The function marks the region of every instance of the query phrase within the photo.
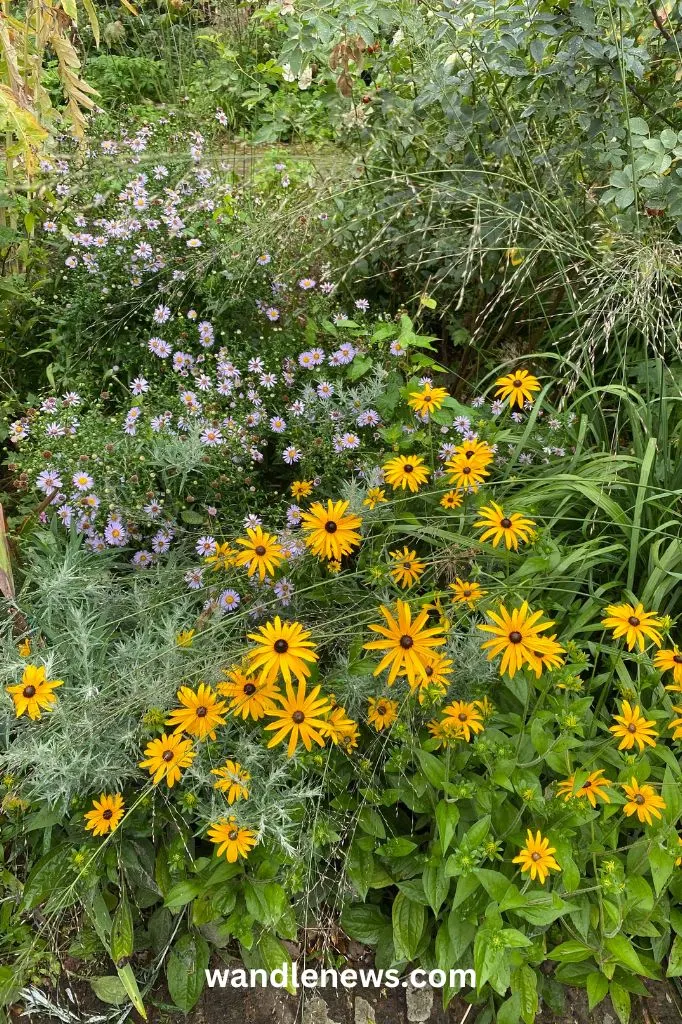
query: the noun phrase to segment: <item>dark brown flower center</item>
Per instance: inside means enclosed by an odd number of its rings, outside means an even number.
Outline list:
[[[206,716],[208,709],[204,706],[199,706],[196,710],[196,717],[202,718]]]
[[[280,655],[286,653],[289,647],[288,642],[284,639],[280,638],[274,642],[274,651]]]
[[[413,646],[414,642],[413,638],[407,634],[401,636],[399,641],[400,645],[403,649],[409,649]]]
[[[383,716],[386,714],[387,709],[385,705],[381,704],[377,706],[376,711],[378,715]]]
[[[629,625],[633,627],[638,627],[640,624],[640,619],[635,616],[629,616],[628,621]]]
[[[501,527],[505,529],[509,529],[512,525],[512,521],[507,517],[504,517],[500,522]]]
[[[678,654],[674,654],[672,659],[674,663],[678,664],[682,664],[682,655]]]
[[[22,692],[22,694],[25,698],[29,699],[34,697],[36,692],[36,687],[32,685],[27,685]]]
[[[409,571],[411,568],[411,563],[409,562],[405,562],[404,561],[403,566],[404,569]]]
[[[592,786],[592,782],[588,779],[583,784],[583,789],[588,789]]]
[[[162,756],[162,760],[167,763],[172,761],[174,757],[174,753],[170,750],[165,750]]]
[[[415,467],[410,463],[406,463],[403,468],[403,469],[405,473],[409,473],[413,472]]]
[[[239,833],[237,829],[231,829],[228,833],[228,839],[233,842],[239,838]]]
[[[266,549],[263,545],[259,545],[255,547],[255,554],[260,557],[264,556],[266,553]]]
[[[243,691],[245,695],[249,696],[253,695],[256,691],[256,684],[249,682],[244,685]]]
[[[333,521],[328,521],[325,525],[324,530],[329,533],[332,534],[336,532],[338,528],[337,523]]]
[[[513,644],[519,644],[522,640],[522,634],[517,631],[511,631],[508,637],[509,641]]]
[[[105,820],[110,820],[113,816],[113,811],[110,809],[106,809],[106,810],[102,812],[102,818]]]
[[[464,456],[468,459],[472,458],[475,454],[475,450],[471,449],[464,451]]]
[[[463,466],[465,467],[462,467],[462,473],[466,475],[469,475],[472,471],[471,467],[467,466]]]
[[[434,673],[434,669],[430,666],[426,666],[424,670],[427,677],[431,677]]]
[[[636,725],[635,724],[631,722],[627,727],[628,732],[632,733],[632,734],[636,733],[637,729]]]
[[[537,852],[533,852],[531,856],[531,859],[535,862],[539,861],[541,859],[541,855]]]
[[[472,593],[471,589],[465,589],[463,592],[463,596],[469,598],[472,594]]]
[[[634,802],[639,805],[643,805],[645,803],[645,799],[643,795],[639,793],[634,797]]]
[[[458,716],[459,721],[464,722],[466,722],[468,718],[467,714],[463,712],[460,712]]]
[[[295,724],[300,725],[305,719],[305,713],[299,710],[295,710],[292,715],[292,719]]]
[[[522,381],[521,381],[517,379],[513,381],[513,385],[516,389],[522,386]]]

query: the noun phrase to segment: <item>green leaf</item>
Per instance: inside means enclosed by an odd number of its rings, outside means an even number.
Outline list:
[[[292,982],[291,957],[286,949],[273,933],[267,931],[262,933],[257,942],[257,950],[266,970],[271,973],[276,970],[284,970],[286,965],[288,982],[286,990],[295,995],[295,989]]]
[[[387,919],[378,907],[365,904],[353,904],[344,909],[340,918],[340,924],[344,932],[351,938],[366,945],[376,945],[382,932],[388,923]]]
[[[122,960],[127,961],[131,958],[134,950],[134,936],[132,913],[127,899],[124,893],[121,899],[119,905],[113,918],[111,936],[111,957],[117,967],[122,967],[126,964],[121,962]]]
[[[617,983],[612,981],[609,987],[609,992],[612,1004],[621,1024],[628,1024],[630,1018],[631,1008],[631,1003],[630,996],[626,989]]]
[[[676,935],[668,956],[668,966],[666,972],[666,977],[679,977],[682,973],[682,935]]]
[[[90,977],[89,982],[96,997],[101,1001],[108,1004],[119,1005],[130,1001],[124,985],[117,975],[110,976]]]
[[[206,940],[196,932],[186,932],[177,939],[170,952],[166,968],[166,978],[169,992],[174,1003],[184,1012],[191,1010],[199,999],[205,983],[205,972],[209,962],[209,949]]]
[[[431,863],[426,865],[423,872],[422,880],[425,894],[428,900],[429,904],[435,915],[437,915],[448,894],[450,885],[450,880],[445,873],[445,867],[443,861],[439,861],[436,863]]]
[[[514,994],[518,995],[520,1004],[519,1008],[521,1017],[525,1024],[534,1024],[539,1006],[539,1001],[537,987],[537,974],[528,964],[524,964],[511,974],[511,987]]]
[[[609,981],[602,973],[594,972],[587,976],[586,987],[588,998],[588,1007],[590,1011],[604,999],[608,993],[609,987]]]
[[[656,895],[659,895],[662,890],[666,885],[674,870],[676,858],[674,854],[669,853],[653,842],[648,852],[648,861],[651,871],[652,878]]]
[[[32,909],[45,902],[49,896],[58,891],[61,898],[66,879],[72,874],[70,850],[62,845],[55,847],[37,862],[31,871],[24,887],[22,902],[22,907],[27,910]],[[60,898],[60,906],[62,910],[66,904]]]
[[[454,835],[455,831],[460,815],[459,809],[455,803],[451,803],[445,800],[441,800],[436,806],[435,811],[436,825],[442,854],[445,855]]]
[[[604,945],[619,965],[636,974],[646,976],[648,973],[644,967],[631,941],[624,934],[619,934],[604,940]]]
[[[398,960],[410,961],[414,958],[423,934],[426,922],[426,910],[422,905],[409,899],[400,891],[394,901],[392,911],[393,934],[396,956]]]
[[[496,902],[501,902],[512,884],[509,879],[500,872],[487,869],[478,869],[475,873],[484,888],[490,897]]]
[[[373,808],[365,805],[360,812],[358,816],[358,826],[364,832],[377,838],[384,839],[386,835],[385,827],[382,819],[379,813]]]
[[[417,844],[403,837],[394,837],[376,849],[376,854],[386,858],[407,856],[417,848]]]
[[[22,987],[22,973],[15,969],[8,966],[0,966],[0,1007],[13,1003],[17,998]]]
[[[548,954],[548,958],[563,963],[577,963],[588,959],[592,956],[594,952],[591,947],[577,940],[569,940],[556,947]]]
[[[172,885],[168,892],[164,904],[172,913],[178,913],[181,909],[201,892],[202,887],[200,882],[196,880],[182,880]]]
[[[443,762],[436,756],[424,750],[418,748],[416,752],[422,770],[427,779],[435,788],[440,789],[444,788],[445,778],[445,768]]]

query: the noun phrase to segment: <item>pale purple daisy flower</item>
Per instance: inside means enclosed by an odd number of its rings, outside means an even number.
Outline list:
[[[38,476],[36,482],[36,487],[44,493],[47,494],[62,487],[62,481],[58,473],[54,470],[43,470]]]
[[[220,608],[226,612],[231,612],[236,610],[241,602],[241,598],[238,592],[230,588],[228,588],[220,593],[218,600]]]
[[[283,451],[282,456],[285,463],[289,465],[297,463],[302,458],[302,452],[294,446],[290,446]]]
[[[94,485],[94,479],[87,473],[82,472],[78,473],[75,473],[72,477],[73,486],[80,491],[86,491],[91,489]]]
[[[183,578],[185,582],[190,590],[200,590],[203,586],[203,576],[204,570],[201,568],[197,568],[189,571],[185,573]]]

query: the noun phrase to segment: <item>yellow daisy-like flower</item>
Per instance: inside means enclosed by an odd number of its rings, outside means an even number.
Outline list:
[[[240,667],[236,666],[226,672],[227,681],[218,683],[217,688],[219,695],[230,698],[229,713],[247,719],[259,720],[272,711],[274,707],[273,701],[280,693],[274,682],[261,679],[257,680],[248,676]]]
[[[299,499],[307,497],[313,492],[313,482],[308,480],[301,480],[299,481],[295,481],[291,484],[290,489],[292,495],[295,499]]]
[[[446,748],[462,741],[463,737],[462,733],[453,719],[448,718],[439,721],[434,719],[427,723],[427,729],[431,735],[432,739],[436,741],[435,748]]]
[[[557,849],[550,846],[548,838],[543,838],[539,830],[533,838],[532,830],[528,829],[526,844],[512,862],[520,864],[522,873],[529,873],[532,881],[537,877],[543,885],[551,870],[558,871],[562,870],[553,855]]]
[[[413,583],[417,581],[423,573],[427,564],[417,559],[417,555],[415,550],[411,550],[405,545],[402,551],[398,550],[390,552],[390,557],[397,563],[391,570],[391,574],[396,582],[404,589],[411,587]]]
[[[441,506],[447,509],[455,509],[460,507],[463,502],[463,497],[457,490],[448,490],[443,496],[440,501]]]
[[[655,653],[653,661],[656,668],[660,671],[672,671],[673,675],[673,684],[666,685],[666,689],[672,691],[682,691],[682,653],[676,645],[672,650],[660,650]]]
[[[472,525],[477,528],[485,530],[479,539],[483,542],[490,539],[495,548],[503,539],[507,550],[518,550],[519,541],[526,543],[532,539],[535,526],[535,522],[517,513],[507,514],[492,500],[490,505],[481,507],[478,514],[482,517]]]
[[[618,749],[623,750],[630,750],[637,744],[640,754],[644,749],[645,745],[655,747],[657,734],[654,720],[646,720],[642,714],[638,705],[632,707],[628,701],[622,701],[621,715],[613,715],[616,724],[608,728],[616,737],[621,739]]]
[[[422,390],[413,392],[408,398],[408,406],[421,416],[427,416],[432,412],[441,408],[445,399],[449,396],[446,389],[437,387],[435,388],[428,383],[423,386]]]
[[[464,581],[457,577],[455,582],[448,586],[454,592],[453,601],[456,604],[465,604],[472,608],[488,593],[477,582]]]
[[[412,693],[417,688],[419,701],[421,705],[428,694],[435,696],[444,694],[450,684],[450,677],[453,666],[453,661],[438,652],[434,652],[425,660],[424,669],[424,676],[417,679],[416,686],[411,686]]]
[[[237,825],[235,817],[231,816],[227,818],[222,818],[216,823],[210,826],[207,833],[210,841],[217,845],[216,855],[220,857],[224,854],[228,862],[235,864],[240,857],[246,859],[253,848],[257,843],[257,835],[255,831]]]
[[[494,458],[494,452],[490,445],[485,441],[475,438],[464,442],[455,448],[453,454],[455,456],[461,455],[468,460],[475,459],[483,464],[487,466]]]
[[[309,639],[311,634],[298,622],[282,622],[278,615],[273,620],[258,628],[258,633],[248,634],[249,638],[255,642],[256,648],[248,654],[250,672],[259,672],[260,680],[275,681],[280,671],[287,684],[291,683],[292,673],[301,684],[311,675],[310,663],[318,661],[318,656],[315,652],[315,644]],[[276,699],[281,699],[281,695],[276,695]]]
[[[443,721],[448,723],[448,727],[458,731],[468,743],[472,736],[483,731],[484,727],[481,713],[475,704],[461,701],[456,701],[442,709]]]
[[[326,726],[326,734],[334,745],[348,746],[344,741],[349,737],[355,738],[358,734],[357,723],[347,715],[346,709],[338,705],[333,707],[327,719]]]
[[[212,740],[216,739],[216,727],[225,724],[226,703],[218,699],[210,686],[201,681],[196,692],[188,687],[181,687],[176,696],[183,707],[172,711],[165,724],[169,726],[174,726],[174,733],[186,732],[200,740],[208,738]]]
[[[326,697],[319,697],[321,686],[316,686],[307,694],[305,680],[300,680],[297,692],[295,694],[289,679],[286,688],[286,695],[280,695],[277,699],[282,706],[268,713],[276,719],[265,726],[265,731],[276,731],[268,743],[268,748],[273,748],[288,737],[287,757],[293,756],[300,740],[308,751],[311,751],[313,742],[323,748],[328,730],[327,716],[331,710],[331,706]]]
[[[237,553],[234,560],[235,566],[248,566],[248,575],[251,576],[257,571],[262,582],[267,574],[274,577],[276,569],[284,558],[283,550],[275,535],[266,532],[259,526],[255,528],[247,528],[247,538],[237,538],[236,543],[245,549]]]
[[[329,573],[333,575],[340,573],[342,567],[341,562],[333,559],[326,563],[326,568]]]
[[[6,687],[6,692],[11,696],[15,706],[15,712],[17,719],[27,712],[30,719],[37,720],[41,718],[41,710],[52,710],[57,698],[53,691],[58,687],[63,685],[63,680],[47,680],[45,666],[26,665],[19,684]]]
[[[327,501],[327,508],[320,502],[313,503],[308,511],[302,514],[301,523],[305,543],[317,557],[329,560],[340,561],[343,556],[350,554],[352,550],[360,544],[360,535],[357,531],[363,522],[359,516],[347,513],[349,501]]]
[[[195,633],[195,629],[191,629],[187,630],[184,630],[179,633],[176,638],[176,643],[178,647],[186,648],[191,646]]]
[[[606,607],[606,617],[601,620],[601,624],[608,628],[612,629],[614,639],[625,637],[627,647],[630,651],[637,645],[640,651],[644,651],[646,638],[650,639],[657,647],[661,647],[662,639],[659,631],[662,627],[662,623],[655,612],[646,612],[641,602],[635,605],[625,603],[620,605],[610,605]]]
[[[539,637],[536,642],[536,653],[543,669],[552,670],[563,666],[565,650],[556,640],[556,633],[549,637]]]
[[[489,698],[490,697],[486,696],[481,699],[474,702],[481,712],[481,713],[485,722],[495,713],[495,706]]]
[[[446,642],[439,628],[425,628],[428,616],[427,610],[420,610],[413,622],[411,609],[408,603],[398,600],[396,604],[395,618],[385,606],[379,608],[386,621],[386,625],[370,624],[369,629],[379,634],[385,639],[367,642],[363,649],[384,651],[384,657],[374,672],[375,677],[385,669],[389,669],[388,685],[392,685],[398,674],[405,674],[412,688],[417,684],[417,679],[426,679],[426,665],[435,647],[441,646]]]
[[[384,491],[382,488],[376,487],[368,489],[365,499],[363,500],[363,504],[372,510],[379,504],[388,502]]]
[[[228,759],[223,766],[211,770],[211,774],[215,775],[219,781],[214,783],[214,788],[226,794],[228,804],[232,805],[236,801],[249,798],[248,784],[250,780],[250,774],[244,770],[239,762]]]
[[[378,733],[390,727],[396,720],[398,716],[398,702],[389,698],[381,697],[368,699],[368,716],[367,721]]]
[[[673,739],[678,740],[682,739],[682,717],[672,719],[668,727],[669,730],[673,730]],[[673,711],[675,711],[678,716],[682,716],[682,707],[673,705]]]
[[[31,653],[31,638],[26,638],[17,645],[17,651],[21,657],[29,657]]]
[[[395,489],[409,489],[412,493],[416,493],[421,485],[427,481],[429,474],[429,470],[424,464],[423,458],[415,455],[407,456],[400,455],[390,460],[383,466],[384,476],[387,483]]]
[[[204,561],[206,565],[210,566],[214,572],[222,570],[225,571],[233,566],[236,552],[227,541],[223,543],[217,543],[214,553],[205,557]]]
[[[445,462],[445,470],[449,481],[459,489],[476,492],[481,484],[485,483],[485,479],[489,474],[486,461],[476,457],[468,459],[464,454],[457,454]]]
[[[660,819],[662,816],[661,811],[666,809],[666,805],[663,799],[656,794],[653,787],[645,784],[640,786],[636,778],[632,777],[629,785],[623,784],[623,789],[628,800],[622,808],[627,817],[636,814],[640,823],[652,824],[652,817]]]
[[[600,769],[591,773],[578,789],[575,789],[575,774],[559,783],[557,789],[557,797],[563,796],[565,802],[569,802],[572,798],[587,799],[592,807],[596,808],[598,798],[607,803],[611,803],[607,788],[611,784],[609,779],[603,778],[604,770]]]
[[[103,835],[116,829],[124,813],[124,801],[121,793],[110,795],[102,793],[99,799],[93,799],[93,809],[85,813],[84,817],[86,822],[85,826],[86,830],[92,831],[95,837]]]
[[[487,657],[489,661],[501,654],[500,675],[508,673],[511,678],[525,665],[531,667],[539,677],[543,667],[543,663],[538,653],[546,639],[539,634],[553,625],[553,621],[541,622],[544,611],[531,612],[528,603],[524,601],[521,607],[508,612],[504,605],[500,606],[499,614],[492,611],[487,612],[494,624],[478,625],[478,629],[493,634],[493,638],[484,642],[482,648],[489,651]]]
[[[164,779],[170,789],[181,778],[182,770],[190,766],[195,756],[191,740],[183,738],[180,733],[165,734],[149,742],[144,751],[146,759],[139,763],[139,767],[148,769],[153,778],[153,784],[157,785]]]
[[[495,393],[495,397],[504,400],[509,399],[510,409],[517,405],[521,409],[526,401],[530,403],[534,401],[534,392],[541,391],[541,386],[537,378],[524,369],[520,369],[496,380],[495,385],[498,389]]]

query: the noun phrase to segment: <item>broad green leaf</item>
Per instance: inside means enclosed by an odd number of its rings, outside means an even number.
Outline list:
[[[195,931],[182,934],[175,942],[170,952],[166,967],[166,978],[169,992],[174,1003],[185,1013],[192,1009],[199,999],[205,983],[205,972],[209,962],[209,949],[206,940]]]
[[[422,905],[409,899],[400,891],[394,899],[392,911],[393,934],[396,956],[398,960],[410,961],[414,958],[423,934],[426,921],[426,910]]]

